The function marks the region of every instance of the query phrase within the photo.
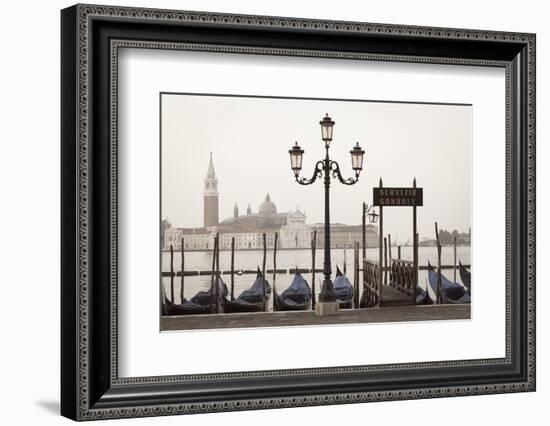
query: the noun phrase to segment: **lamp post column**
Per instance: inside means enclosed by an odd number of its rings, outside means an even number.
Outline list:
[[[366,223],[367,207],[365,202],[363,202],[362,207],[362,260],[364,260],[366,256]]]
[[[331,259],[330,224],[330,166],[329,149],[328,144],[325,146],[326,150],[326,154],[324,162],[324,175],[325,197],[325,227],[324,250],[324,279],[319,297],[319,302],[325,303],[330,302],[336,302],[336,297],[331,279]]]

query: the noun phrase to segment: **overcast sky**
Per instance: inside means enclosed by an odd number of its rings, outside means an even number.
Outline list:
[[[424,206],[418,209],[418,231],[421,237],[434,238],[434,221],[438,221],[440,229],[467,231],[471,223],[472,147],[472,106],[342,101],[251,98],[162,94],[162,216],[176,226],[199,227],[203,225],[203,192],[209,157],[212,151],[218,183],[220,220],[233,216],[233,205],[237,203],[243,215],[249,202],[255,213],[268,191],[279,212],[289,211],[297,206],[306,211],[308,223],[322,222],[324,217],[324,195],[322,179],[309,186],[298,185],[293,179],[288,151],[296,140],[304,150],[303,175],[310,177],[316,161],[323,158],[324,152],[319,123],[327,111],[336,123],[330,152],[333,159],[339,162],[342,173],[347,177],[352,175],[349,151],[357,140],[366,152],[363,170],[358,184],[347,186],[333,180],[331,187],[331,222],[361,224],[361,203],[372,203],[372,190],[382,176],[384,186],[409,187],[416,176],[418,186],[424,188]],[[412,208],[396,207],[384,210],[384,234],[390,233],[403,242],[412,237]]]

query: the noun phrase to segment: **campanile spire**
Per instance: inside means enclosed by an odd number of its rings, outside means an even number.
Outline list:
[[[213,156],[210,152],[210,156],[207,174],[204,181],[204,190],[203,194],[204,202],[204,227],[210,227],[218,225],[219,221],[219,215],[218,208],[219,204],[218,193],[218,180],[216,176],[213,161]]]

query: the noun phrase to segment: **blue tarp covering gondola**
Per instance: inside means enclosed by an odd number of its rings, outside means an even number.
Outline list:
[[[195,304],[204,306],[212,304],[212,288],[208,288],[210,289],[204,291],[200,291],[194,296],[190,300],[190,302]],[[219,275],[218,275],[215,280],[218,287],[217,295],[220,300],[226,298],[228,294],[228,290],[227,286]]]
[[[266,281],[258,268],[256,279],[250,288],[242,292],[238,298],[232,301],[227,300],[224,304],[224,312],[228,313],[241,312],[259,312],[265,310],[265,303],[271,292],[271,288],[267,280]],[[265,288],[265,296],[264,293],[264,286]]]
[[[463,283],[468,289],[469,291],[471,288],[471,273],[464,267],[460,261],[459,262],[459,266],[460,276]]]
[[[257,275],[255,281],[252,286],[248,289],[242,292],[239,298],[247,302],[252,303],[264,302],[264,286],[265,288],[265,295],[267,299],[271,292],[271,288],[268,281],[264,278],[259,268],[258,267]]]
[[[336,296],[337,301],[341,309],[350,309],[353,307],[352,304],[354,292],[353,287],[348,278],[344,275],[343,275],[338,266],[337,267],[336,277],[334,281],[333,286]]]
[[[441,289],[440,287],[442,302],[445,303],[457,303],[466,293],[466,288],[458,283],[454,283],[449,280],[441,273]],[[428,269],[429,267],[428,276],[429,284],[435,295],[437,295],[437,282],[438,274],[434,269],[428,261]]]
[[[311,290],[307,282],[296,269],[295,275],[291,284],[288,288],[279,295],[274,290],[274,310],[281,311],[303,310],[307,310],[310,308],[312,295]]]

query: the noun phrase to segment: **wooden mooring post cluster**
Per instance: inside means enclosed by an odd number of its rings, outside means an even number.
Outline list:
[[[411,277],[411,268],[414,269],[414,261],[402,260],[401,246],[397,244],[397,259],[391,257],[391,263],[384,262],[382,268],[379,262],[374,262],[365,258],[358,260],[359,254],[359,242],[354,242],[353,268],[354,306],[371,307],[384,305],[381,295],[383,288],[379,283],[382,271],[388,275],[388,284],[381,284],[394,288],[402,293],[409,294],[412,288],[410,283],[415,283],[415,273],[409,281],[402,277]],[[163,272],[161,276],[170,278],[170,299],[174,300],[175,287],[174,282],[176,276],[180,278],[180,289],[179,300],[184,301],[185,283],[185,278],[191,276],[207,276],[211,278],[211,287],[214,288],[214,276],[219,275],[230,275],[230,300],[235,300],[235,275],[250,275],[257,274],[258,269],[235,269],[235,256],[234,241],[232,241],[231,257],[229,270],[221,270],[218,260],[213,259],[213,269],[205,270],[185,271],[185,251],[181,249],[182,268],[178,271],[174,271],[174,249],[170,248],[170,271]],[[311,268],[300,267],[296,268],[277,268],[277,242],[273,250],[273,268],[262,267],[262,273],[271,274],[275,286],[277,274],[292,274],[293,272],[312,273],[311,289],[313,294],[316,294],[316,281],[317,273],[322,273],[324,269],[316,267],[316,241],[315,232],[311,240],[311,255],[312,259]],[[446,270],[453,270],[456,275],[457,268],[456,257],[453,265],[441,264],[438,257],[437,271]],[[419,265],[417,270],[429,270],[427,265]],[[279,234],[275,234],[276,242]],[[313,308],[316,300],[312,301]],[[453,249],[456,253],[456,244]],[[469,268],[471,266],[466,264],[465,267]],[[362,282],[363,286],[357,285]]]
[[[185,276],[204,276],[208,275],[210,279],[211,311],[216,314],[220,309],[216,301],[220,299],[218,281],[222,274],[230,274],[230,288],[229,297],[231,301],[235,301],[235,274],[257,274],[259,270],[235,270],[235,237],[231,238],[231,250],[230,271],[222,271],[220,267],[220,254],[219,234],[215,234],[212,252],[212,265],[210,270],[191,271],[185,271],[185,241],[183,237],[181,240],[181,264],[180,271],[174,271],[174,250],[173,245],[170,245],[170,271],[161,273],[162,277],[170,276],[170,302],[175,304],[175,277],[180,277],[180,293],[179,298],[182,304],[185,300]],[[263,247],[262,266],[261,273],[264,278],[268,272],[273,274],[273,283],[275,286],[276,276],[277,273],[284,273],[288,270],[277,269],[277,255],[278,233],[275,233],[274,239],[273,258],[273,269],[269,270],[266,266],[267,262],[267,251],[266,234],[263,232]],[[266,288],[263,285],[263,299],[267,300]]]
[[[436,238],[437,258],[437,266],[436,270],[437,276],[436,293],[437,303],[439,304],[443,303],[442,296],[442,269],[453,269],[453,283],[457,283],[457,239],[455,234],[453,237],[453,266],[446,266],[442,265],[441,261],[442,253],[442,249],[439,232],[438,225],[435,221],[435,234]],[[471,267],[468,264],[467,267]]]

